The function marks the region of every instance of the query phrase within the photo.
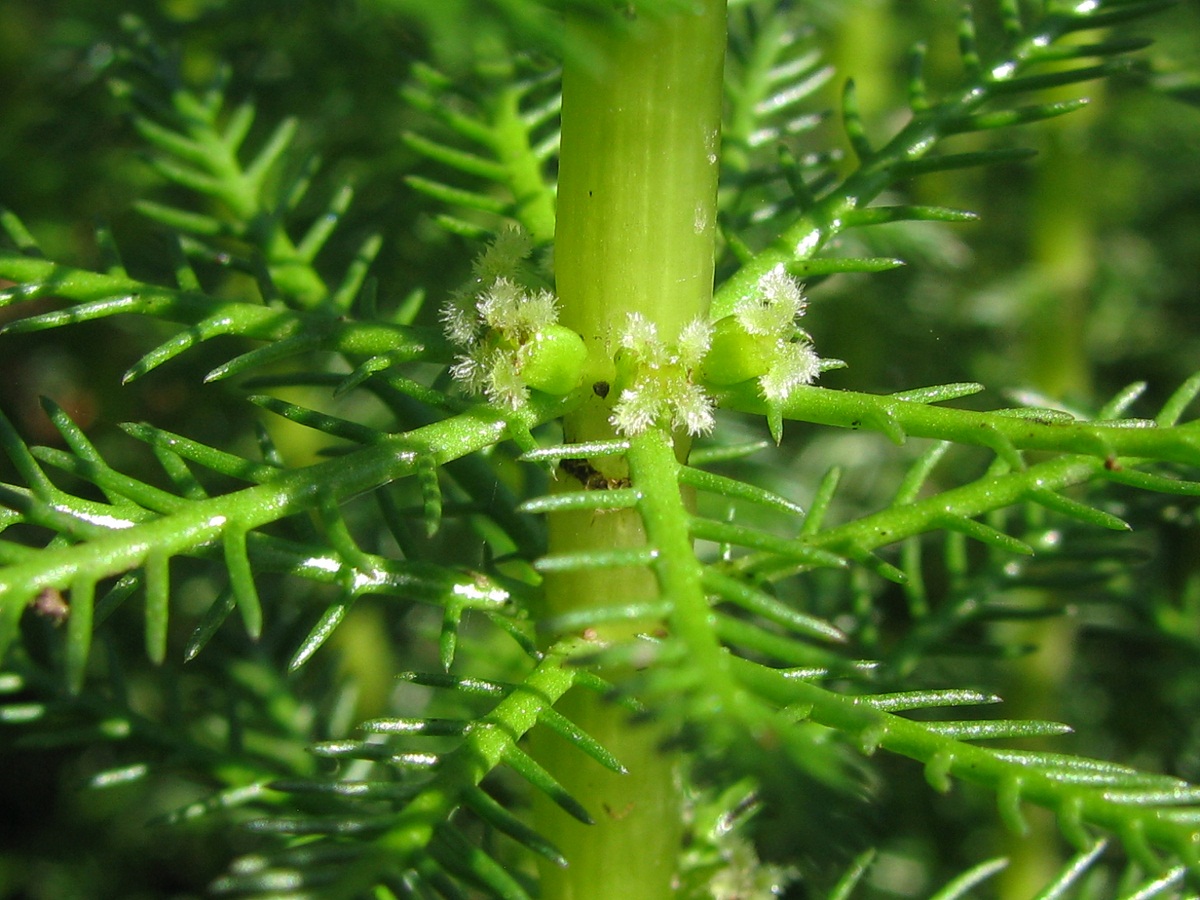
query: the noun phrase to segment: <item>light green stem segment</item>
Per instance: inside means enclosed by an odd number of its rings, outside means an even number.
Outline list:
[[[608,421],[615,398],[613,358],[630,313],[638,312],[654,323],[665,340],[672,343],[685,323],[708,312],[712,294],[722,75],[726,29],[725,0],[702,0],[696,11],[613,23],[581,16],[568,21],[570,44],[592,48],[586,59],[569,59],[565,68],[555,262],[562,323],[581,334],[590,350],[585,376],[591,398],[564,422],[568,442],[614,437]],[[658,900],[669,897],[680,843],[681,802],[676,761],[657,749],[661,736],[650,727],[631,725],[626,711],[591,695],[569,694],[559,708],[611,750],[630,771],[625,776],[608,773],[553,736],[544,736],[537,750],[545,765],[590,812],[596,824],[582,826],[545,802],[537,813],[539,829],[555,841],[570,865],[565,869],[546,866],[542,874],[543,900]],[[551,575],[546,584],[547,614],[557,615],[585,608],[652,599],[659,591],[651,573],[640,568]],[[636,511],[561,513],[549,517],[551,553],[574,553],[643,545],[646,539]],[[609,459],[592,461],[605,477],[616,480],[627,475],[623,462],[613,467]],[[560,471],[559,484],[578,491],[579,482]],[[599,472],[588,486],[603,488]]]
[[[565,67],[555,263],[562,322],[583,336],[590,352],[585,384],[612,381],[614,352],[629,314],[638,311],[656,324],[663,339],[672,342],[683,325],[708,311],[712,295],[722,76],[726,30],[725,0],[704,0],[702,13],[682,13],[648,21],[632,20],[619,27],[582,18],[569,23],[575,43],[596,48],[586,61],[570,62]],[[615,397],[596,398],[585,412],[567,423],[571,441],[608,437],[608,411]]]

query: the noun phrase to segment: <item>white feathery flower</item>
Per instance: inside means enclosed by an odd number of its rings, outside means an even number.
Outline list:
[[[682,429],[692,436],[710,433],[715,426],[715,419],[712,400],[701,386],[689,381],[680,386],[677,394],[672,397],[672,426],[677,429]]]
[[[748,334],[779,336],[792,327],[796,318],[804,313],[806,304],[801,287],[795,279],[788,275],[784,266],[780,264],[770,270],[760,278],[755,295],[744,299],[735,308],[734,314]]]
[[[521,306],[521,312],[524,330],[530,334],[557,323],[558,317],[557,297],[551,292],[543,289],[534,294],[526,296]]]
[[[479,393],[483,391],[486,381],[486,371],[483,367],[480,360],[472,356],[462,355],[457,357],[455,362],[450,369],[450,373],[453,379],[461,384],[465,390],[471,393]]]
[[[533,250],[533,240],[531,235],[517,223],[510,223],[504,227],[496,237],[489,249],[492,253],[501,258],[517,261],[528,259]]]
[[[701,386],[689,380],[687,372],[677,365],[644,371],[630,387],[623,390],[614,407],[609,421],[621,435],[633,436],[644,432],[659,422],[668,423],[671,428],[685,431],[692,436],[710,432],[715,425],[713,401]]]
[[[812,383],[820,373],[820,360],[811,344],[803,340],[788,343],[781,343],[777,350],[770,370],[759,379],[760,390],[767,401],[780,402],[786,399],[795,387]]]
[[[712,327],[703,320],[695,320],[682,329],[673,347],[669,347],[659,336],[656,325],[639,313],[630,313],[619,343],[631,373],[628,386],[621,390],[609,421],[620,434],[631,436],[641,434],[659,422],[694,435],[710,431],[715,425],[712,400],[702,388],[692,381],[692,373],[700,364],[711,343]]]
[[[759,281],[759,287],[765,298],[773,304],[790,309],[793,317],[802,314],[805,303],[801,286],[793,277],[788,274],[784,265],[779,264],[767,272]]]
[[[482,294],[477,304],[478,315],[486,326],[500,331],[515,330],[520,327],[523,318],[522,307],[526,298],[526,293],[523,288],[504,277],[500,277]]]
[[[764,399],[776,409],[799,386],[813,382],[821,371],[821,362],[812,345],[811,338],[796,326],[796,319],[804,314],[806,305],[801,286],[780,263],[760,278],[753,293],[738,303],[723,332],[722,351],[731,358],[719,361],[736,372],[751,372],[757,369],[759,390]],[[740,328],[743,336],[739,338],[735,328]],[[738,358],[739,352],[747,358]]]
[[[449,370],[451,375],[468,393],[486,395],[491,402],[517,409],[528,402],[533,389],[554,395],[564,395],[578,386],[587,352],[581,337],[557,323],[557,299],[550,290],[527,288],[522,261],[532,252],[532,240],[522,231],[511,228],[500,234],[475,263],[476,281],[469,289],[452,296],[440,313],[445,335],[463,352]]]
[[[712,325],[706,320],[698,317],[690,322],[681,330],[677,344],[679,362],[689,370],[697,368],[710,348],[712,337]]]
[[[641,360],[649,364],[654,364],[651,359],[664,354],[665,350],[658,336],[656,325],[640,313],[632,312],[627,315],[626,327],[620,338],[620,348],[631,350]]]
[[[480,337],[481,329],[473,303],[470,298],[458,294],[447,301],[440,311],[440,317],[446,337],[458,347],[467,348],[477,343]]]
[[[532,254],[533,244],[531,236],[517,225],[509,225],[500,232],[493,241],[477,259],[474,265],[474,270],[477,278],[485,287],[500,278],[512,278],[516,276],[522,264]]]
[[[641,434],[653,426],[659,415],[661,405],[660,398],[653,396],[653,389],[651,385],[639,383],[637,386],[623,390],[613,410],[609,421],[619,434],[630,436]]]
[[[494,403],[507,405],[513,409],[518,409],[528,401],[529,390],[522,379],[515,362],[510,354],[494,351],[488,357],[485,391],[488,398]]]

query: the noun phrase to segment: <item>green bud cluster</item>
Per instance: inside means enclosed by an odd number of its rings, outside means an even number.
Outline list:
[[[502,232],[475,263],[475,279],[471,287],[450,300],[441,313],[447,336],[461,351],[450,373],[469,393],[485,395],[492,402],[516,409],[528,402],[531,390],[563,396],[579,386],[587,353],[581,336],[558,322],[557,300],[551,291],[529,284],[535,280],[526,263],[533,247],[527,235],[515,228]]]
[[[713,326],[712,345],[699,374],[702,381],[723,388],[751,379],[757,379],[761,394],[771,404],[783,403],[795,387],[811,383],[821,371],[822,364],[813,347],[810,336],[796,325],[796,319],[804,314],[806,303],[800,285],[780,265],[765,274],[759,281],[754,292],[739,303],[732,314],[717,321]]]
[[[684,327],[673,345],[669,345],[659,336],[655,324],[637,313],[631,313],[628,319],[615,360],[617,373],[615,384],[618,396],[609,422],[623,435],[637,435],[657,424],[664,424],[692,435],[707,433],[714,427],[713,400],[693,378],[710,347],[711,327],[703,320],[695,320]]]
[[[809,335],[795,324],[806,308],[800,285],[780,266],[763,275],[752,294],[742,300],[730,315],[710,324],[698,319],[685,326],[673,344],[662,339],[654,323],[637,312],[629,315],[615,354],[615,398],[609,423],[622,435],[636,435],[657,424],[697,436],[714,428],[714,402],[704,386],[727,387],[756,378],[761,394],[774,409],[781,405],[796,386],[811,383],[825,366],[815,352]],[[558,323],[557,299],[550,290],[539,286],[527,263],[533,247],[527,235],[515,228],[501,233],[476,262],[474,283],[449,302],[441,314],[447,335],[462,351],[450,372],[469,393],[484,395],[491,401],[517,410],[528,401],[531,390],[562,396],[579,387],[587,355],[585,344],[578,333]]]

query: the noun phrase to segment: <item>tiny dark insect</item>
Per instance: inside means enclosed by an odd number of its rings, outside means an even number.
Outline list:
[[[630,483],[628,478],[618,479],[610,479],[591,465],[586,459],[565,458],[561,460],[559,466],[562,471],[573,477],[583,485],[586,490],[602,490],[628,487]]]
[[[595,395],[601,398],[606,398],[610,391],[610,386],[608,382],[604,381],[597,381],[592,386],[592,390]]]
[[[61,625],[69,616],[70,608],[63,594],[55,588],[44,588],[37,595],[30,605],[34,612],[38,615],[48,619],[56,626]]]
[[[613,808],[609,803],[603,802],[602,807],[607,815],[614,820],[619,821],[625,818],[634,810],[635,806],[633,802],[628,803],[623,809],[617,810]]]

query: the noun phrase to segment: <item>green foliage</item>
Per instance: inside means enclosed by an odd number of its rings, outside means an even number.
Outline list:
[[[950,900],[1015,870],[1022,837],[1043,853],[1028,869],[1041,898],[1187,895],[1200,874],[1195,706],[1200,587],[1194,551],[1200,420],[1189,418],[1200,377],[1162,363],[1183,385],[1144,401],[1145,382],[1059,401],[1027,390],[1008,408],[967,408],[982,387],[945,364],[944,383],[899,391],[841,390],[809,383],[848,356],[813,316],[798,330],[803,278],[817,307],[903,263],[891,249],[977,218],[920,192],[957,172],[1024,160],[1030,153],[989,136],[1077,111],[1085,101],[1053,92],[1125,72],[1147,44],[1120,31],[1164,11],[1159,0],[983,5],[960,16],[955,86],[934,88],[923,44],[911,54],[904,124],[884,129],[864,114],[854,80],[842,79],[836,118],[823,112],[821,91],[835,79],[801,6],[782,0],[731,2],[718,219],[717,282],[709,315],[664,338],[636,315],[601,350],[612,380],[586,379],[586,339],[557,322],[553,284],[561,60],[589,65],[588,28],[637,29],[640,15],[668,23],[690,4],[566,4],[577,27],[559,41],[558,11],[540,3],[364,4],[363,16],[380,28],[413,15],[428,29],[434,62],[413,62],[398,96],[414,118],[394,139],[413,156],[403,183],[432,208],[424,238],[455,255],[390,284],[368,274],[399,254],[385,228],[349,227],[354,191],[304,151],[302,108],[268,126],[227,66],[200,80],[132,17],[110,65],[111,83],[159,181],[134,208],[168,236],[152,266],[125,266],[111,228],[96,229],[100,264],[59,263],[13,212],[2,212],[0,346],[130,316],[172,324],[137,335],[122,382],[151,383],[173,365],[197,374],[196,406],[245,408],[246,433],[202,437],[140,422],[97,433],[47,398],[45,447],[28,438],[29,416],[0,414],[0,751],[8,761],[72,747],[85,794],[121,793],[140,821],[217,841],[183,890],[247,897],[537,897],[536,862],[571,865],[536,808],[544,799],[597,832],[625,814],[566,787],[538,740],[566,742],[574,766],[634,774],[646,760],[620,757],[570,700],[582,694],[681,763],[687,794],[678,897],[929,895]],[[1127,667],[1157,660],[1130,688],[1114,682],[1082,639],[1065,639],[1088,696],[1154,698],[1145,726],[1128,710],[1110,724],[1070,699],[1065,676],[1033,672],[1036,648],[1088,630],[1107,635]],[[654,587],[547,614],[545,595],[556,577],[613,575]],[[637,541],[580,548],[554,540],[563,522],[634,521]],[[600,401],[614,438],[575,443],[559,423]],[[29,847],[0,856],[0,892],[48,897],[36,876],[8,870]],[[116,897],[140,866],[135,857],[91,894]],[[1176,716],[1190,736],[1163,751]],[[903,827],[873,826],[869,801]],[[1033,807],[1049,810],[1062,837],[1052,837]],[[812,460],[824,439],[838,465]],[[979,711],[1015,694],[1007,714]]]

